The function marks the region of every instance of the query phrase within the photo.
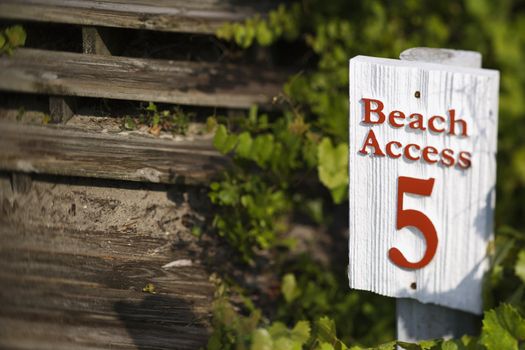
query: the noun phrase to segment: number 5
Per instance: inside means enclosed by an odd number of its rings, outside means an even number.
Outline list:
[[[438,243],[438,238],[435,227],[432,222],[426,215],[419,211],[410,209],[403,209],[403,201],[404,193],[410,193],[428,197],[432,194],[435,178],[423,179],[400,176],[398,180],[397,215],[397,222],[396,229],[398,230],[409,226],[417,228],[423,235],[426,241],[426,250],[423,257],[420,261],[412,263],[407,260],[399,249],[393,247],[389,251],[389,257],[392,262],[401,267],[411,269],[419,269],[424,267],[429,264],[435,255]]]

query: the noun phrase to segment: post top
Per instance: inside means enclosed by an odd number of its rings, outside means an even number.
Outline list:
[[[438,48],[418,47],[405,50],[400,54],[400,59],[407,61],[416,61],[438,63],[442,64],[475,68],[481,68],[482,58],[481,53],[474,51],[458,50]]]

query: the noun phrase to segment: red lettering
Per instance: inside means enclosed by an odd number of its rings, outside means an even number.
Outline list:
[[[365,115],[364,116],[364,123],[371,124],[382,124],[385,120],[385,116],[383,112],[382,111],[384,107],[384,105],[381,101],[374,99],[363,98],[360,100],[364,102]],[[376,114],[378,118],[376,121],[372,121],[371,117],[371,113],[375,113]],[[372,102],[376,104],[376,105],[375,109],[372,109]]]
[[[417,113],[414,113],[409,116],[409,119],[416,119],[409,123],[409,127],[413,129],[418,129],[423,131],[427,129],[424,126],[423,116],[421,114]]]
[[[445,123],[445,118],[441,116],[437,115],[432,117],[429,120],[429,129],[434,132],[440,133],[445,131],[445,128],[439,129],[436,127],[434,123],[436,119],[440,120],[442,122],[440,123]]]
[[[370,130],[367,136],[364,144],[362,148],[359,152],[360,154],[367,155],[368,153],[366,150],[367,147],[372,147],[375,149],[374,150],[373,154],[377,156],[384,156],[386,155],[382,152],[374,132],[372,131],[374,130]]]
[[[420,159],[420,157],[413,157],[410,152],[410,148],[415,148],[416,150],[420,150],[420,146],[419,146],[416,144],[409,144],[405,147],[404,152],[405,159],[406,158],[410,160],[415,161],[416,161]]]
[[[468,137],[467,130],[467,122],[461,119],[456,120],[455,117],[455,112],[454,108],[449,110],[450,122],[450,127],[449,134],[452,135],[456,135],[455,130],[456,123],[458,123],[462,126],[462,130],[461,135],[466,137],[467,135]]]
[[[403,112],[395,110],[396,111],[392,111],[389,115],[389,122],[393,127],[398,128],[402,127],[405,125],[402,123],[400,124],[396,122],[396,119],[405,119],[405,115]]]
[[[431,155],[438,155],[438,150],[435,148],[431,146],[427,146],[429,147],[424,148],[422,152],[422,156],[425,161],[431,164],[438,162],[438,160],[436,159],[432,159],[428,156]]]
[[[416,210],[403,208],[404,197],[404,193],[414,194],[427,197],[431,196],[433,190],[435,178],[423,179],[400,176],[398,180],[397,213],[396,215],[397,219],[396,229],[400,230],[405,227],[413,227],[418,229],[422,234],[426,242],[426,247],[424,255],[420,261],[414,262],[409,262],[398,248],[391,248],[388,253],[390,258],[393,263],[401,267],[409,269],[419,269],[424,267],[431,262],[436,252],[438,244],[438,236],[435,227],[429,217],[422,212]]]
[[[450,149],[444,149],[441,153],[441,158],[442,156],[441,163],[442,164],[448,167],[452,166],[455,164],[455,160],[453,156],[454,155],[454,151]]]
[[[460,168],[467,169],[471,167],[471,153],[469,152],[460,152],[458,158],[458,165]]]
[[[392,146],[395,145],[399,148],[403,147],[402,146],[402,144],[400,142],[396,141],[392,141],[386,144],[386,152],[389,157],[396,159],[402,156],[400,155],[402,154],[395,154],[392,150]]]

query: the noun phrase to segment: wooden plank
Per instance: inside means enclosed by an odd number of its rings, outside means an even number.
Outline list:
[[[139,233],[123,234],[133,246],[127,247],[136,251],[135,255],[121,252],[124,242],[121,238],[122,232],[97,232],[49,229],[45,227],[30,226],[2,221],[0,225],[0,266],[0,282],[4,286],[0,291],[0,347],[5,348],[31,348],[30,344],[41,342],[45,348],[99,348],[108,344],[116,348],[194,349],[205,345],[209,332],[209,313],[214,289],[203,266],[197,265],[175,269],[162,269],[164,263],[187,255],[183,250],[160,250],[154,257],[147,253],[152,245],[162,245],[174,237],[156,238]],[[146,283],[153,283],[157,289],[155,294],[143,293],[142,289]],[[59,236],[66,237],[73,236],[78,238],[74,241],[59,242]]]
[[[49,112],[53,123],[64,123],[73,117],[76,105],[76,102],[75,98],[67,96],[49,96]]]
[[[0,349],[198,349],[205,346],[210,332],[209,323],[214,291],[206,261],[215,259],[216,243],[207,237],[197,238],[190,232],[192,226],[208,206],[201,197],[207,195],[199,187],[193,187],[130,183],[90,179],[43,176],[34,176],[30,190],[18,191],[7,173],[0,175],[0,267]],[[73,136],[63,127],[36,127],[52,132],[56,140]],[[114,149],[111,142],[102,137],[97,139],[101,148]],[[165,264],[183,259],[192,263],[170,268]],[[143,140],[147,143],[128,143],[153,148],[156,140]],[[155,293],[147,293],[142,290],[149,282],[155,286]],[[161,153],[174,143],[170,142],[158,146]],[[33,127],[23,125],[19,128],[32,134]],[[141,153],[137,148],[127,147],[127,153]],[[39,141],[21,141],[39,148]],[[194,157],[198,158],[200,150],[197,143]],[[0,153],[7,149],[2,144]],[[79,143],[85,139],[79,135]]]
[[[100,134],[76,131],[55,127],[42,127],[0,122],[0,133],[4,136],[0,137],[0,170],[71,176],[89,177],[171,184],[197,184],[206,183],[219,172],[228,161],[212,148],[209,141],[184,141],[178,142],[110,134]]]
[[[244,20],[257,14],[267,12],[273,5],[267,1],[261,1],[244,3],[232,0],[225,1],[219,0],[199,0],[193,1],[171,0],[159,0],[153,1],[139,0],[0,0],[0,17],[15,20],[27,20],[93,26],[104,26],[176,32],[213,33],[226,22],[235,22]]]
[[[15,193],[24,194],[28,193],[31,190],[32,182],[31,176],[27,174],[14,172],[10,174],[10,179],[12,191]]]
[[[255,67],[216,63],[188,62],[117,57],[60,52],[30,49],[17,49],[12,57],[0,57],[0,89],[8,91],[61,95],[94,97],[129,100],[147,101],[217,107],[246,108],[254,104],[271,107],[273,98],[281,91],[282,85],[290,74],[276,71],[268,71]]]
[[[82,34],[83,52],[86,54],[90,54],[111,55],[111,51],[109,48],[109,43],[105,40],[103,31],[95,27],[91,27],[83,26],[82,29]]]
[[[479,334],[481,323],[481,318],[475,315],[441,306],[430,304],[424,304],[412,299],[401,298],[396,300],[397,339],[401,341],[412,342],[417,342],[422,340],[444,338],[448,339],[453,338],[459,338],[466,334],[473,336]]]
[[[82,35],[83,53],[88,54],[113,55],[120,55],[122,48],[124,42],[120,32],[113,30],[109,28],[88,26],[82,26]]]
[[[397,338],[402,341],[415,342],[423,339],[444,338],[458,338],[465,334],[474,335],[479,334],[480,324],[480,317],[475,315],[441,306],[421,303],[417,300],[400,298],[396,300]],[[481,68],[482,64],[482,58],[481,53],[469,51],[429,48],[413,48],[403,51],[400,55],[400,60],[427,62],[431,62],[450,65],[475,68]]]
[[[0,260],[3,268],[0,277],[3,287],[0,291],[0,317],[2,324],[0,328],[0,346],[10,349],[26,341],[40,341],[50,348],[57,342],[72,349],[85,346],[99,347],[103,344],[110,344],[125,348],[142,348],[141,345],[161,349],[194,349],[205,345],[209,332],[208,320],[213,292],[213,288],[205,274],[195,267],[189,267],[185,273],[176,270],[164,271],[159,262],[130,260],[124,261],[111,259],[112,250],[107,250],[108,258],[104,259],[29,250],[7,250],[0,251]],[[147,283],[153,283],[158,291],[154,294],[143,293],[142,289]],[[44,233],[36,228],[30,228],[35,235]],[[0,233],[0,239],[4,242],[4,237]]]

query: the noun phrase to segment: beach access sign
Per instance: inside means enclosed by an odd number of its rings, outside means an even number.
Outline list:
[[[477,314],[482,314],[482,278],[488,267],[487,248],[492,236],[495,194],[499,73],[492,70],[469,68],[438,64],[358,56],[350,60],[349,185],[349,287],[400,298],[413,298],[425,303],[432,303]]]

